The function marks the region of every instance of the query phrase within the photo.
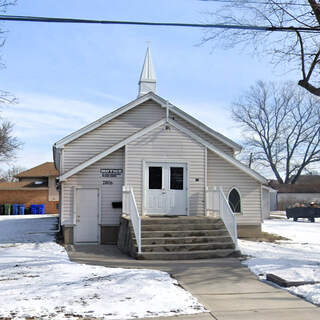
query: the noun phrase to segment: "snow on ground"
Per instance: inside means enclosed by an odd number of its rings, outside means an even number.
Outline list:
[[[178,286],[176,281],[170,277],[167,273],[155,270],[110,268],[73,263],[69,259],[67,254],[63,247],[55,243],[54,234],[47,231],[56,229],[57,218],[45,216],[0,216],[0,317],[9,317],[13,319],[23,319],[27,317],[38,317],[42,319],[58,319],[86,317],[100,317],[104,319],[126,319],[157,316],[165,316],[181,314],[192,314],[205,311],[203,306],[189,293]]]
[[[271,273],[289,281],[320,281],[320,219],[316,219],[316,223],[311,223],[306,220],[295,222],[287,220],[266,220],[262,226],[262,230],[266,232],[276,234],[287,238],[291,240],[284,240],[273,243],[239,240],[239,246],[242,253],[252,257],[243,262],[261,279],[265,279],[267,273]],[[288,291],[300,296],[313,303],[320,305],[320,284],[313,284],[287,288]]]

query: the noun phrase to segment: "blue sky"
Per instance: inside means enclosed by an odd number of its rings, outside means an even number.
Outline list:
[[[241,142],[241,134],[235,123],[230,119],[230,106],[232,101],[257,80],[297,80],[299,76],[298,72],[285,73],[286,69],[274,69],[265,57],[255,57],[239,48],[226,51],[216,45],[207,44],[199,46],[203,33],[202,29],[127,26],[48,24],[13,22],[7,22],[0,25],[8,31],[6,46],[1,49],[2,58],[7,68],[0,71],[0,88],[11,92],[20,100],[18,105],[3,107],[1,115],[15,123],[15,133],[24,143],[23,149],[19,152],[15,164],[29,168],[44,161],[52,161],[52,144],[64,136],[136,98],[138,91],[138,82],[147,45],[149,41],[157,79],[157,93],[203,122],[237,142]],[[41,0],[20,1],[15,6],[10,8],[6,14],[121,20],[167,21],[205,23],[208,19],[204,12],[218,10],[218,4],[212,2],[193,0],[119,0],[115,1],[97,0],[92,1],[74,0],[63,1]]]

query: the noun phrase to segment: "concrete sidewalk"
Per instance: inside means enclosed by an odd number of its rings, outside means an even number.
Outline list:
[[[152,318],[152,319],[207,320],[280,320],[309,320],[320,319],[320,308],[282,290],[260,281],[244,266],[240,263],[239,259],[233,258],[202,260],[168,261],[157,261],[135,260],[119,252],[116,246],[99,246],[87,245],[76,246],[70,245],[66,246],[70,259],[76,262],[111,267],[134,268],[145,268],[161,270],[170,273],[183,287],[194,295],[211,312],[207,313],[185,316]]]

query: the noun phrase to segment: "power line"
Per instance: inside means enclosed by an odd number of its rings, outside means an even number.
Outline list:
[[[249,1],[244,1],[243,5],[244,4],[267,4],[272,5],[270,4],[280,5],[299,6],[303,6],[310,7],[310,4],[298,2],[279,2],[273,1],[271,2],[261,1],[247,0]],[[240,1],[236,0],[201,0],[199,1],[208,2],[227,3],[241,4]],[[315,4],[318,5],[320,4]]]
[[[20,16],[0,15],[0,21],[13,21],[26,22],[49,23],[58,23],[81,24],[95,24],[118,25],[127,25],[150,26],[175,27],[205,28],[210,29],[216,28],[221,29],[228,29],[249,30],[256,31],[279,32],[300,32],[311,33],[320,32],[320,27],[311,28],[307,27],[270,27],[266,26],[244,25],[220,24],[207,24],[187,23],[165,22],[157,22],[135,21],[100,20],[90,19],[66,18],[44,17],[24,16]]]

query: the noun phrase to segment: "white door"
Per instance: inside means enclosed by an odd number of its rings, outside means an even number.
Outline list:
[[[172,163],[147,163],[145,170],[146,182],[145,186],[146,202],[146,214],[182,215],[187,215],[187,176],[186,172],[187,168],[186,164]]]
[[[99,240],[99,227],[98,223],[99,211],[98,199],[99,195],[98,189],[90,188],[81,188],[76,190],[76,212],[77,216],[75,229],[74,236],[75,237],[74,242],[77,243],[97,243]]]

